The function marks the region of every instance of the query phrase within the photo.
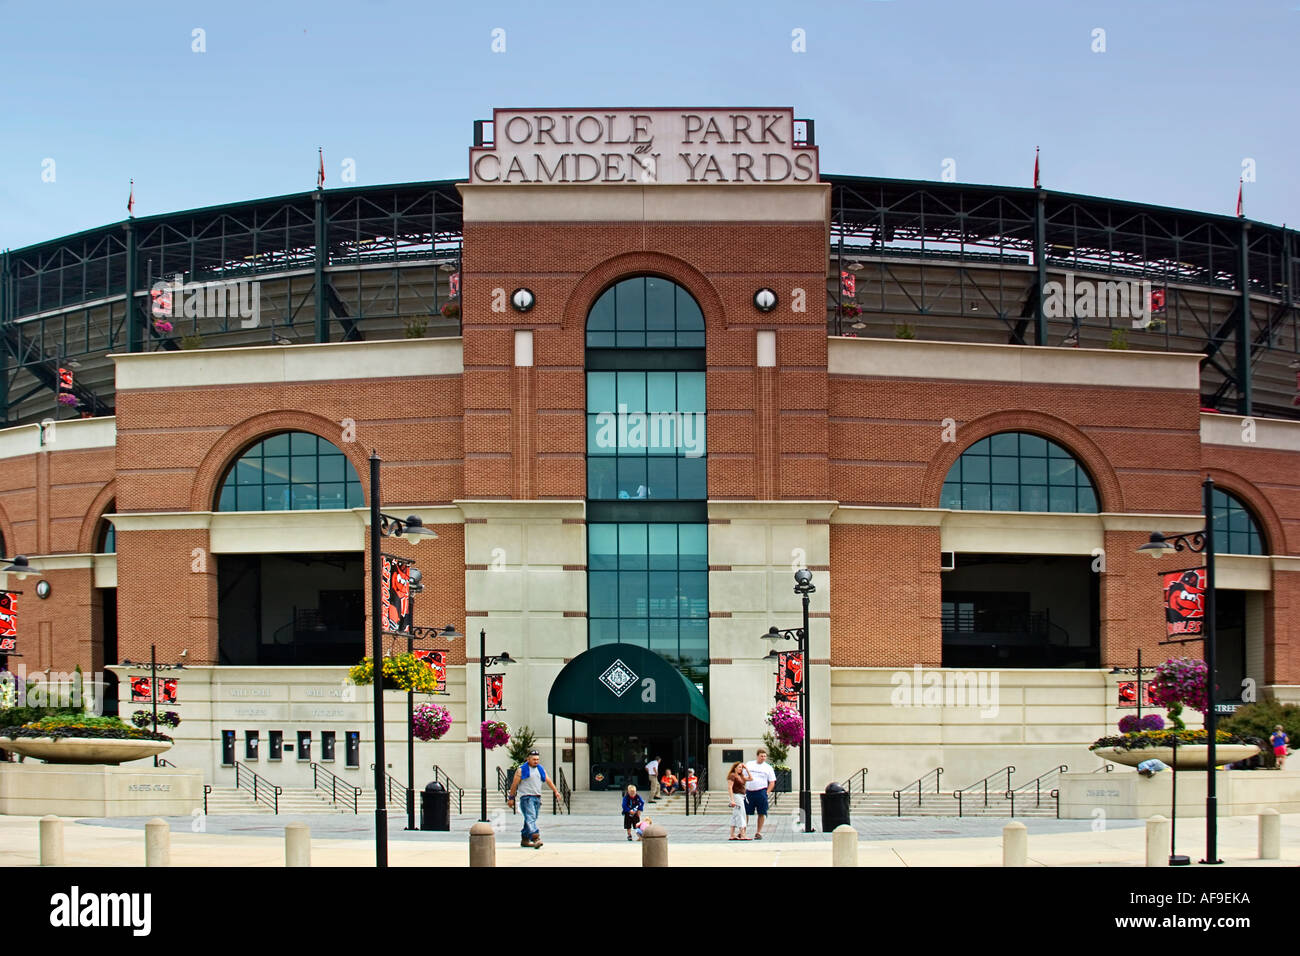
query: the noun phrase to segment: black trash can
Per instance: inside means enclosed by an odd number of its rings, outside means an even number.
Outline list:
[[[837,826],[851,824],[850,813],[850,803],[851,795],[840,783],[833,782],[828,784],[824,793],[820,795],[822,828],[822,832],[832,832]]]
[[[450,794],[440,782],[434,781],[427,785],[421,795],[421,816],[420,829],[426,831],[450,831]]]

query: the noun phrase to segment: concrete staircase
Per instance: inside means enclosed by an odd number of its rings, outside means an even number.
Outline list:
[[[901,817],[932,816],[955,817],[959,815],[958,801],[950,791],[924,794],[919,805],[915,792],[906,793],[901,800]],[[899,814],[899,806],[891,792],[852,793],[849,812],[853,815],[876,816],[895,816]],[[1001,793],[990,793],[986,807],[982,793],[977,796],[969,795],[963,797],[960,813],[962,817],[1011,817],[1011,802]],[[1015,817],[1055,818],[1057,814],[1056,801],[1044,792],[1039,806],[1035,807],[1034,795],[1017,795],[1015,802]],[[818,809],[818,794],[813,794],[814,808]]]

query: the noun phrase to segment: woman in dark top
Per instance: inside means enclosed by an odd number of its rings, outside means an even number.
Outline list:
[[[644,801],[638,794],[635,786],[629,785],[622,800],[623,824],[627,834],[627,841],[633,841],[632,829],[640,822],[641,814],[644,809]]]
[[[746,783],[750,779],[750,775],[742,762],[736,762],[731,767],[727,777],[729,804],[731,812],[729,840],[749,840],[745,835],[747,823],[745,804]]]

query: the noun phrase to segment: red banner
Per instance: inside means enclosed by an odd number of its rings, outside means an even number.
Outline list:
[[[842,296],[853,298],[856,294],[856,277],[852,272],[846,271],[840,272],[841,282],[841,290]]]
[[[131,702],[153,702],[153,684],[150,677],[140,676],[131,678]],[[159,678],[157,682],[158,703],[167,704],[176,704],[178,700],[178,678]]]
[[[1168,572],[1161,575],[1166,603],[1167,637],[1199,637],[1204,635],[1204,594],[1206,581],[1204,568]]]
[[[449,293],[450,297],[454,298],[459,296],[460,288],[460,272],[452,272],[449,277]]]
[[[1143,706],[1157,707],[1152,698],[1153,690],[1153,682],[1147,681],[1128,680],[1118,683],[1118,707],[1137,707],[1139,703],[1138,696],[1140,686],[1142,697]]]
[[[16,643],[18,619],[17,614],[17,593],[8,591],[0,591],[0,653],[16,653]]]
[[[423,661],[430,669],[434,671],[437,682],[437,694],[446,694],[446,652],[439,650],[415,650],[414,654],[416,658]]]
[[[413,611],[410,592],[410,563],[385,555],[381,555],[381,595],[382,607],[381,612],[384,632],[409,635],[413,624]]]
[[[804,670],[802,653],[796,651],[778,652],[777,696],[789,702],[797,702],[803,687],[803,680]]]
[[[497,711],[505,709],[503,703],[503,674],[484,674],[485,683],[484,694],[485,711]]]

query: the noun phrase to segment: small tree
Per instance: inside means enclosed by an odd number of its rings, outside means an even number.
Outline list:
[[[526,763],[529,752],[535,747],[536,737],[527,725],[519,727],[515,730],[507,747],[507,753],[510,759],[512,769]]]
[[[786,761],[788,757],[789,748],[781,744],[776,738],[772,730],[767,730],[763,736],[764,746],[775,769],[780,770],[789,770]]]

